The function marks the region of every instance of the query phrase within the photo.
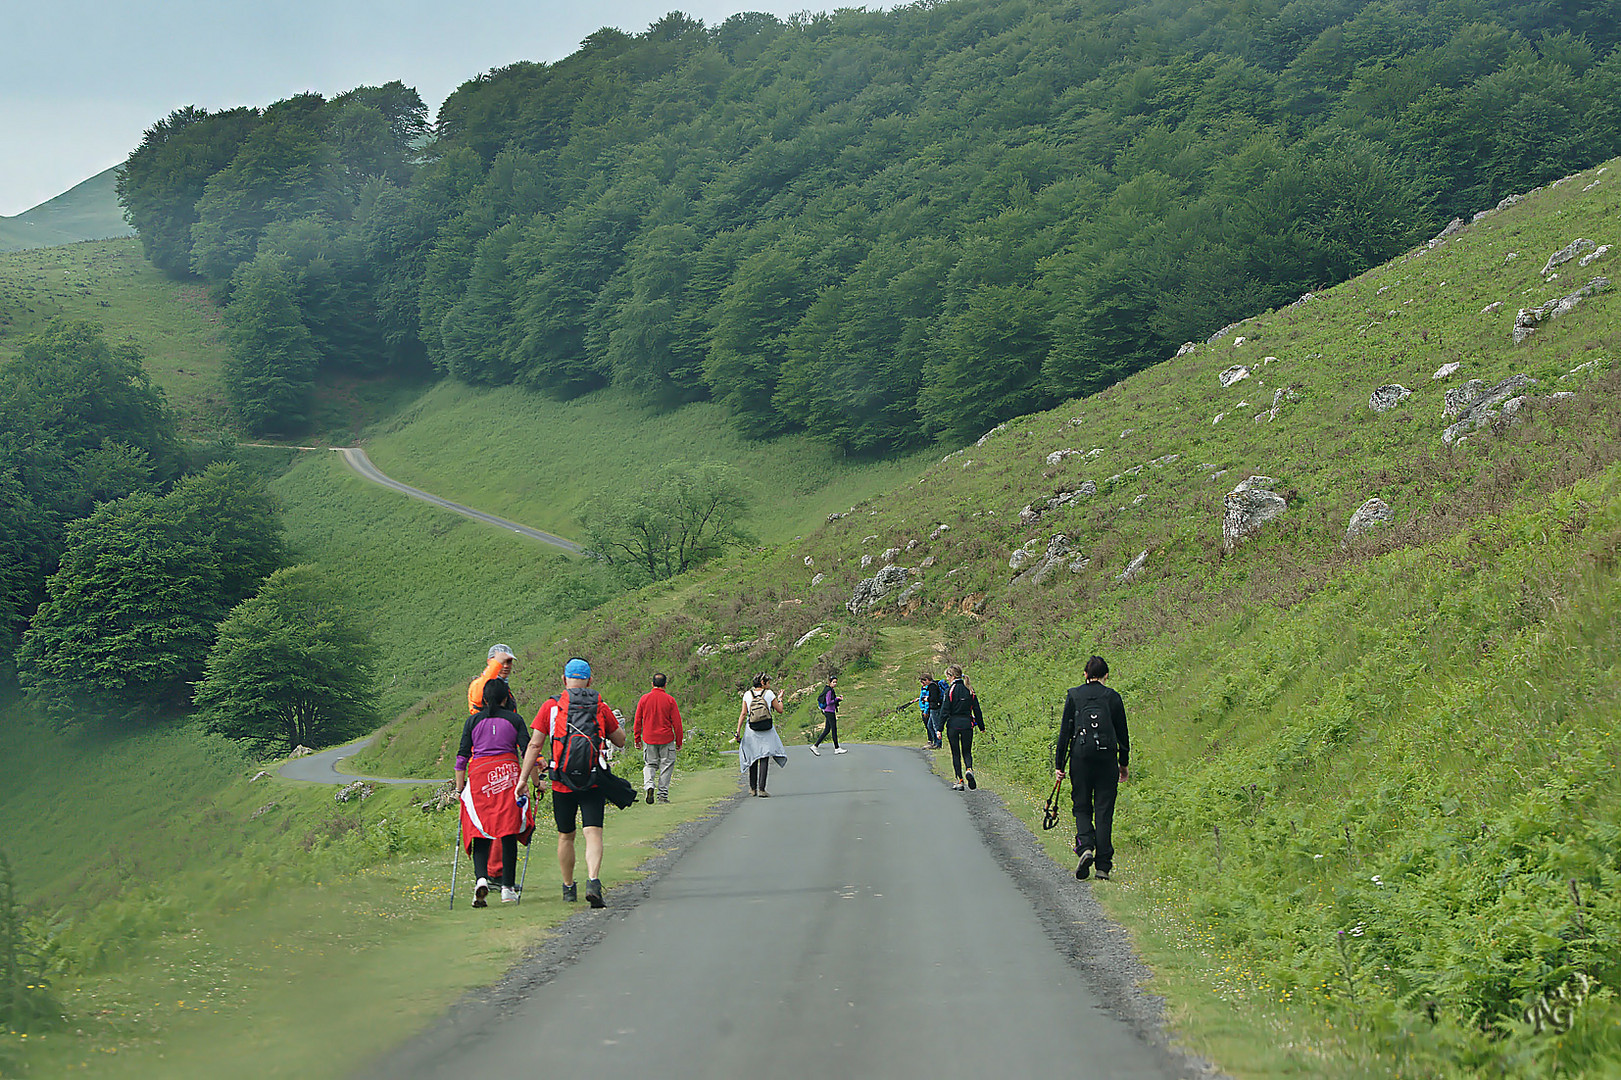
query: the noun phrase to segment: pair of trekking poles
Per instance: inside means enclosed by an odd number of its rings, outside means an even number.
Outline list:
[[[454,904],[459,856],[462,847],[461,838],[460,801],[458,798],[458,812],[455,816],[453,824],[453,862],[449,906],[450,910],[454,911]],[[531,844],[525,844],[523,865],[517,890],[518,894],[515,903],[521,905]]]

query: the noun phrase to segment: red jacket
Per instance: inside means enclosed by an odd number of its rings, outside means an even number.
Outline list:
[[[662,688],[656,687],[642,697],[636,707],[633,725],[633,734],[635,742],[659,745],[674,742],[678,750],[684,741],[682,722],[678,707],[673,698]]]

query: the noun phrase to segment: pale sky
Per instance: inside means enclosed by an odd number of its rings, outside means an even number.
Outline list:
[[[783,17],[801,11],[850,6],[806,0],[600,0],[589,2],[493,0],[471,5],[421,0],[80,0],[0,0],[0,216],[14,216],[123,161],[152,124],[185,104],[215,109],[244,105],[261,106],[309,89],[327,95],[397,79],[417,89],[433,114],[450,91],[476,75],[521,60],[554,61],[574,52],[582,38],[606,25],[636,34],[675,9],[712,27],[738,11],[764,11]]]

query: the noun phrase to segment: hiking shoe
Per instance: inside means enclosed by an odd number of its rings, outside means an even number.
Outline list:
[[[564,884],[562,887],[562,897],[565,902],[577,902],[578,896],[578,888],[577,884]]]
[[[965,786],[963,781],[959,779],[960,780],[954,780],[951,786],[952,790],[959,791],[964,790]]]
[[[974,790],[977,786],[974,775],[971,769],[965,773],[967,787]]]
[[[669,804],[669,797],[667,792],[660,792],[656,800],[661,804]]]
[[[473,901],[471,906],[475,908],[482,908],[487,907],[487,902],[486,898],[489,891],[489,886],[486,879],[481,878],[477,880]]]
[[[756,796],[760,793],[753,786],[749,790],[749,796]]]
[[[515,887],[503,886],[501,892],[501,903],[508,903],[516,902],[519,898],[519,892]]]
[[[848,752],[847,748],[836,747],[834,751],[835,754],[844,754]]]
[[[1111,871],[1107,870],[1098,869],[1095,876],[1097,880],[1106,881],[1111,880]]]
[[[769,797],[769,793],[763,788],[758,791],[758,797],[765,798]]]
[[[1090,874],[1097,855],[1093,849],[1087,848],[1080,853],[1078,866],[1075,871],[1076,880],[1086,879]]]
[[[601,908],[606,905],[602,895],[602,886],[599,879],[591,879],[587,881],[586,892],[586,899],[592,908]]]
[[[652,805],[655,800],[655,792],[652,787],[648,787],[645,792],[645,800],[648,805]]]
[[[810,747],[811,752],[816,756],[820,756],[820,752],[818,748],[814,743]]]

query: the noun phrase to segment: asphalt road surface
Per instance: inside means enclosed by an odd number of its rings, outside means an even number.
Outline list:
[[[332,784],[348,784],[358,779],[383,784],[428,784],[441,782],[449,777],[432,780],[382,778],[341,773],[336,770],[335,765],[338,760],[354,755],[372,741],[374,735],[347,744],[286,761],[277,772],[282,779]]]
[[[1145,974],[1118,927],[1108,925],[1089,893],[1113,883],[1081,883],[1045,857],[1028,832],[989,791],[953,793],[917,750],[856,745],[847,755],[814,757],[795,746],[789,768],[771,770],[769,799],[741,797],[656,862],[650,880],[609,890],[606,910],[577,912],[548,946],[494,987],[470,996],[426,1034],[374,1067],[368,1075],[426,1077],[553,1075],[730,1078],[788,1077],[1154,1078],[1212,1075],[1208,1067],[1169,1048],[1159,1024],[1158,1002],[1137,989]],[[529,892],[557,889],[555,864],[537,864]],[[458,915],[475,920],[485,913],[458,908]]]
[[[462,505],[394,480],[383,473],[372,463],[363,449],[356,447],[338,448],[349,466],[363,478],[406,495],[453,511],[464,516],[493,525],[562,549],[575,554],[583,553],[584,549],[578,544],[550,533],[535,529]]]

